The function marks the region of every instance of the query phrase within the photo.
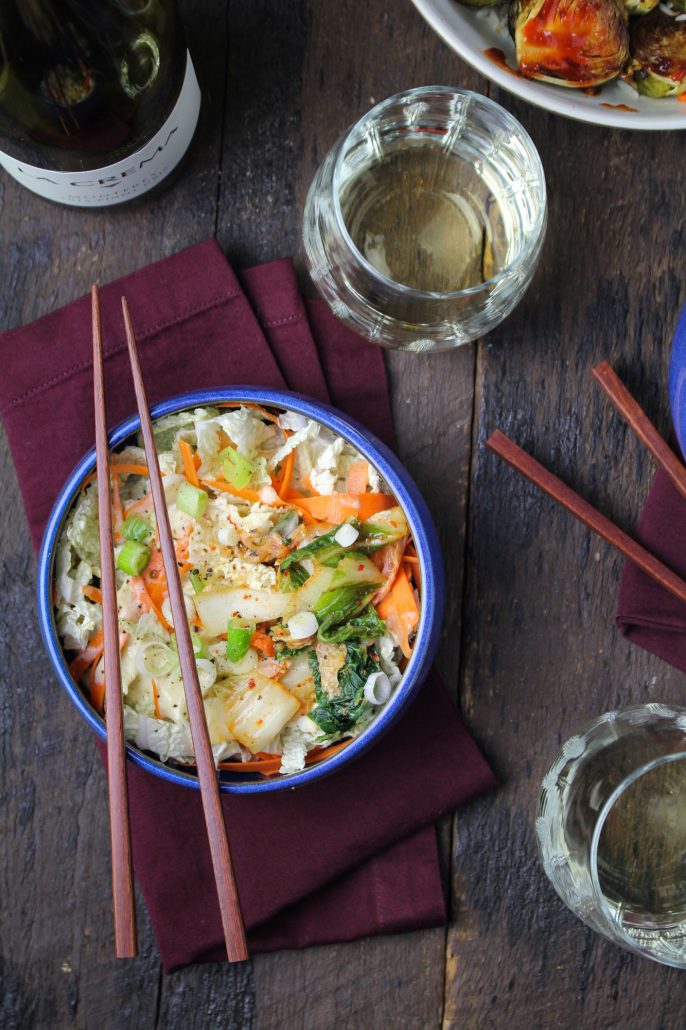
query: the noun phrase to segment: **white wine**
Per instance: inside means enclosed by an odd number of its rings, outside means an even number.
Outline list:
[[[473,163],[454,151],[426,144],[396,150],[369,164],[348,180],[341,194],[341,208],[347,229],[356,247],[371,265],[394,282],[421,291],[450,292],[477,285],[488,279],[506,263],[509,240],[501,205],[491,186],[474,170]]]
[[[173,0],[0,0],[0,165],[27,188],[48,199],[75,206],[100,207],[128,201],[159,185],[181,160],[193,137],[200,109],[200,91]]]
[[[609,813],[600,835],[597,864],[599,884],[617,919],[622,921],[626,931],[648,943],[666,933],[673,943],[679,938],[682,948],[686,946],[686,761],[677,760],[661,764],[643,774],[622,793]]]

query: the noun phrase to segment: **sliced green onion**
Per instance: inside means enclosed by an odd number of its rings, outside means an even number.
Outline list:
[[[178,492],[176,500],[176,506],[182,511],[195,518],[201,517],[204,513],[207,507],[208,499],[208,495],[205,491],[195,487],[191,484],[187,482],[181,485]]]
[[[150,559],[150,550],[143,544],[133,540],[127,540],[117,555],[116,562],[117,568],[129,575],[134,576],[140,575],[146,567]]]
[[[228,621],[227,630],[226,655],[229,660],[233,662],[240,661],[246,654],[249,648],[251,638],[254,632],[254,625],[247,626],[238,622],[237,620],[232,619]]]
[[[219,456],[223,462],[223,469],[226,480],[232,485],[240,489],[244,488],[250,481],[255,470],[254,463],[238,452],[235,448],[228,446],[220,452]]]
[[[178,655],[175,649],[162,641],[149,641],[136,652],[136,665],[139,672],[143,675],[148,675],[154,677],[161,677],[170,672],[178,663]]]
[[[125,519],[122,525],[122,533],[125,539],[145,543],[152,534],[152,527],[148,522],[135,515],[131,515]]]
[[[197,571],[194,570],[189,573],[189,579],[195,593],[198,594],[202,592],[205,586],[205,582]]]

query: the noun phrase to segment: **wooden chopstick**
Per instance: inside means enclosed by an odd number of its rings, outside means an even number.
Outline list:
[[[211,748],[197,671],[158,460],[134,331],[126,298],[121,298],[128,349],[158,530],[181,669],[194,749],[226,948],[229,962],[243,961],[249,957],[222,808],[216,769]]]
[[[98,286],[93,285],[91,293],[92,307],[94,402],[102,600],[106,708],[108,789],[109,800],[113,902],[116,956],[120,958],[137,956],[137,940],[134,891],[133,887],[121,678],[110,486],[109,457]]]
[[[536,486],[560,504],[676,597],[686,603],[686,582],[582,498],[501,432],[497,429],[486,442],[486,446],[501,457]]]
[[[615,408],[620,413],[653,456],[658,464],[668,476],[677,490],[686,498],[686,468],[671,449],[608,362],[604,361],[592,369],[592,375],[599,384]]]

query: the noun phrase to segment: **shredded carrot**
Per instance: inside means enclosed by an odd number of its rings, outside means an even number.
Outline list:
[[[279,772],[282,760],[281,755],[273,755],[265,754],[264,757],[255,756],[253,760],[243,762],[237,761],[219,762],[219,768],[240,773],[260,773],[266,776],[272,776]],[[329,758],[347,745],[351,741],[347,739],[325,748],[314,748],[307,755],[305,761],[306,765],[311,765]]]
[[[229,493],[235,496],[240,497],[253,503],[260,501],[259,495],[256,492],[246,488],[237,488],[227,483],[212,479],[202,482],[202,486],[208,486],[213,489],[223,492]]]
[[[157,719],[162,719],[162,717],[159,706],[159,693],[156,681],[153,677],[152,682],[152,687],[154,708],[155,714]]]
[[[75,657],[70,664],[69,671],[74,680],[78,681],[81,677],[93,663],[99,659],[103,652],[104,646],[104,635],[102,630],[96,632],[90,640],[86,648]]]
[[[137,464],[123,463],[115,463],[110,464],[109,469],[110,473],[118,475],[131,474],[135,474],[145,476],[147,477],[149,471],[147,466]]]
[[[288,493],[291,484],[294,466],[295,454],[294,449],[286,456],[277,490],[280,498],[285,499]]]
[[[270,421],[278,425],[278,417],[256,403],[250,402],[220,402],[217,406],[221,408],[229,408],[248,407],[256,410],[264,416]]]
[[[340,493],[299,499],[296,505],[318,520],[337,524],[354,515],[363,521],[375,514],[394,506],[395,502],[393,498],[386,494],[370,492],[358,495]]]
[[[90,600],[96,603],[102,604],[102,594],[99,588],[89,585],[83,585],[82,590],[83,594]]]
[[[100,629],[91,638],[86,648],[73,659],[69,666],[69,673],[75,681],[79,680],[89,668],[93,670],[104,653],[104,632]],[[126,645],[128,638],[128,633],[120,633],[119,640],[120,651]]]
[[[299,510],[305,524],[311,524],[314,520],[311,514],[302,506],[302,501],[291,499],[295,492],[289,490],[289,499],[280,498],[271,502],[262,501],[259,495],[254,491],[247,488],[240,489],[222,481],[212,479],[201,482],[203,487],[213,489],[239,497],[254,503],[263,503],[268,506],[277,507],[293,507]]]
[[[166,580],[157,580],[146,583],[146,589],[153,605],[161,611],[162,606],[168,594]]]
[[[188,442],[180,439],[178,443],[179,450],[181,454],[184,470],[187,479],[195,488],[200,488],[200,484],[197,473],[197,469],[194,461],[193,450]]]
[[[245,762],[236,761],[234,762],[219,762],[219,768],[236,772],[252,773],[257,772],[267,776],[278,774],[281,763],[281,755],[275,755],[265,759],[250,760]]]
[[[178,569],[180,578],[182,577],[192,570],[194,566],[192,562],[187,562],[180,564]]]
[[[307,755],[305,759],[306,764],[309,765],[316,763],[330,757],[345,747],[351,740],[347,739],[328,746],[330,747],[312,749]]]
[[[367,488],[369,473],[369,464],[365,461],[357,462],[351,465],[348,472],[347,485],[347,492],[350,494],[364,494]]]
[[[172,632],[172,628],[162,613],[161,608],[152,597],[147,587],[145,582],[141,576],[137,576],[130,579],[131,586],[141,606],[147,611],[153,611],[161,624],[168,632]]]
[[[96,680],[96,675],[98,660],[91,667],[89,678],[89,690],[91,703],[98,713],[102,714],[104,708],[105,694],[106,688],[104,675],[102,680]]]
[[[120,491],[119,480],[116,476],[111,478],[113,520],[113,529],[116,537],[121,537],[121,529],[124,519],[124,514]]]
[[[260,651],[269,658],[275,656],[275,646],[271,637],[263,630],[257,629],[253,634],[250,640],[250,645]]]
[[[377,605],[377,610],[380,617],[387,622],[389,628],[399,640],[403,655],[407,658],[411,657],[412,649],[409,639],[416,629],[419,622],[419,608],[406,569],[401,565],[389,594]]]
[[[97,671],[98,666],[103,653],[103,647],[101,646],[97,655],[90,666],[88,681],[88,686],[91,703],[98,713],[102,715],[104,708],[106,686],[104,674],[101,680],[96,679]],[[128,641],[128,633],[121,633],[119,637],[119,645],[121,651]],[[96,637],[102,635],[96,633]]]
[[[414,543],[409,537],[403,558],[403,563],[409,576],[413,581],[421,597],[421,567]]]
[[[139,499],[128,505],[125,511],[127,518],[131,513],[147,509],[151,511],[152,501],[152,493],[146,493]]]

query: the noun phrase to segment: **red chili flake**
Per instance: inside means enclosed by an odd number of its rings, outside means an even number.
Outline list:
[[[256,720],[256,726],[262,726],[264,721],[263,719],[260,719]]]
[[[363,565],[365,564],[360,564],[358,567],[358,571],[364,571],[365,566]]]
[[[256,684],[254,680],[255,679],[250,679],[248,683],[248,688],[251,689],[255,688]]]

